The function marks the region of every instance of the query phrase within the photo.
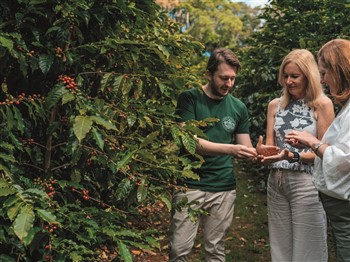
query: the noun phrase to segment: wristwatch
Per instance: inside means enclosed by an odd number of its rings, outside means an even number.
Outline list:
[[[292,151],[293,155],[292,159],[288,160],[289,163],[293,163],[301,161],[300,160],[300,154],[297,152],[293,152]]]
[[[321,142],[320,143],[316,143],[313,150],[316,155],[317,155],[317,152],[319,148],[323,145],[325,144]]]

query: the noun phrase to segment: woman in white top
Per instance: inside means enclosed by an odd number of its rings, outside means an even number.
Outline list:
[[[321,75],[321,82],[328,87],[335,102],[341,106],[341,109],[321,140],[307,132],[292,131],[285,137],[287,142],[296,147],[306,146],[312,149],[316,155],[313,177],[313,181],[315,186],[320,193],[324,208],[332,226],[335,239],[337,259],[337,261],[350,261],[350,41],[343,39],[335,39],[325,44],[318,52],[318,64]]]
[[[319,198],[318,192],[312,182],[312,175],[315,155],[310,148],[296,148],[285,142],[285,135],[294,130],[307,131],[317,137],[321,138],[335,117],[332,101],[324,94],[316,61],[312,53],[305,49],[295,49],[286,55],[280,66],[278,82],[282,87],[283,92],[282,96],[274,99],[268,105],[266,137],[266,145],[274,145],[279,147],[281,151],[276,155],[265,156],[261,162],[265,164],[270,164],[271,171],[269,175],[267,189],[269,236],[271,258],[272,262],[288,261],[293,262],[324,262],[328,261],[327,246],[327,225],[326,216]],[[257,151],[261,154],[258,146]]]

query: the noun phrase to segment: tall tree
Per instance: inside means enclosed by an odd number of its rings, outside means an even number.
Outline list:
[[[237,3],[227,0],[198,1],[198,0],[183,1],[179,8],[189,15],[189,27],[186,31],[186,33],[192,36],[197,40],[204,44],[207,51],[211,51],[214,47],[234,47],[237,45],[242,45],[247,37],[259,24],[259,20],[255,19],[255,17],[259,9],[253,9],[242,3]]]

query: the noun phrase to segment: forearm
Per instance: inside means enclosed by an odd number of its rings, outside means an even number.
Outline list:
[[[212,156],[225,155],[232,155],[233,153],[233,149],[235,145],[231,144],[217,143],[211,142],[207,140],[200,138],[198,138],[198,144],[196,149],[197,153],[201,154],[202,155]]]

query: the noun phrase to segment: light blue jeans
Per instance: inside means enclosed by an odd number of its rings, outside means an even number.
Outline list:
[[[319,195],[311,180],[311,174],[296,171],[277,169],[272,169],[268,179],[267,197],[268,203],[268,221],[269,227],[270,249],[272,262],[287,262],[291,261],[296,262],[313,262],[322,262],[328,260],[327,241],[327,221]]]
[[[204,215],[194,223],[190,220],[187,209],[183,207],[181,211],[176,211],[171,218],[169,244],[170,248],[169,259],[170,262],[179,262],[188,261],[188,256],[194,244],[199,224],[201,219],[203,223],[204,239],[205,261],[209,262],[225,262],[225,237],[233,219],[234,203],[236,196],[236,192],[235,190],[223,192],[205,192],[197,190],[189,190],[185,193],[179,192],[174,195],[173,201],[179,201],[187,196],[188,202],[194,201],[198,201],[198,204],[194,204],[191,208],[198,209],[203,209],[209,213],[209,216]]]

